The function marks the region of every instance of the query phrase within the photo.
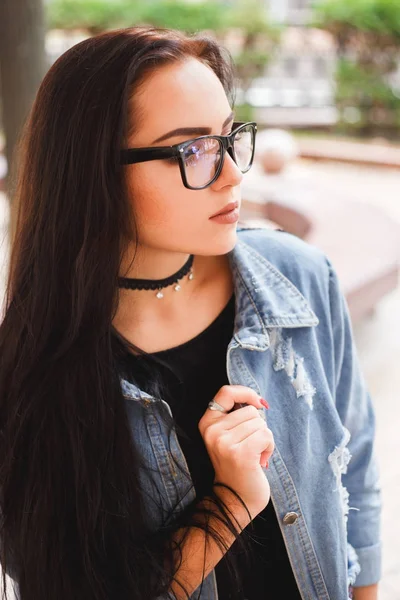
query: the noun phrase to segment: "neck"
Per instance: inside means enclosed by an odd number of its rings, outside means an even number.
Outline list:
[[[139,246],[136,251],[127,252],[121,263],[120,277],[139,280],[162,280],[170,277],[179,271],[188,261],[190,254],[181,252],[171,252],[150,248],[143,249]],[[226,255],[218,256],[203,256],[195,255],[192,267],[194,275],[193,280],[189,280],[187,275],[180,281],[181,291],[173,293],[173,286],[164,288],[165,292],[162,304],[166,304],[165,300],[170,299],[174,304],[178,299],[189,298],[196,294],[211,280],[227,266],[227,259]],[[156,299],[152,290],[121,290],[121,297],[129,292],[130,301],[147,303]]]
[[[181,319],[188,307],[196,303],[201,309],[201,304],[206,297],[212,298],[215,289],[223,287],[227,290],[225,295],[229,298],[232,289],[231,274],[227,255],[215,256],[203,256],[195,255],[193,265],[194,280],[189,281],[187,277],[180,281],[181,288],[179,292],[174,291],[173,286],[163,289],[164,295],[163,300],[158,300],[154,291],[150,290],[136,290],[120,289],[117,313],[114,320],[114,325],[123,330],[128,322],[143,322],[149,319],[166,320]],[[119,276],[137,279],[163,279],[170,276],[179,270],[189,258],[190,254],[159,252],[153,251],[142,253],[138,250],[133,262],[130,258],[123,261]]]
[[[145,252],[139,247],[136,254],[133,252],[127,253],[122,262],[120,272],[121,277],[137,279],[156,280],[161,280],[171,276],[179,270],[187,261],[190,255],[185,253],[177,252],[166,252],[155,249],[147,248]]]
[[[232,274],[227,255],[215,256],[203,256],[195,255],[193,266],[194,279],[190,281],[186,279],[182,282],[181,290],[177,293],[172,289],[166,289],[163,299],[157,299],[153,291],[119,289],[117,311],[113,319],[113,326],[128,341],[147,352],[155,352],[176,346],[193,338],[206,328],[220,313],[226,305],[233,292]],[[146,263],[143,259],[128,271],[121,269],[121,274],[147,279],[164,278],[169,276],[183,265],[189,254],[180,254],[179,263],[176,255],[168,257],[164,254],[159,256],[152,267],[146,255]]]

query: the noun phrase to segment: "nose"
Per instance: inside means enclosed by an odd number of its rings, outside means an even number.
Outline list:
[[[215,182],[211,185],[215,189],[220,189],[226,186],[230,186],[234,187],[240,184],[243,178],[243,174],[238,167],[233,159],[232,149],[230,147],[225,154],[223,167],[219,176]]]

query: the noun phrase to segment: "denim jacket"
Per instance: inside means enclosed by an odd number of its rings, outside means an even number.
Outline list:
[[[279,521],[291,564],[302,598],[309,600],[348,600],[349,585],[361,586],[376,583],[380,577],[380,497],[378,472],[373,453],[374,413],[357,361],[347,309],[339,288],[337,277],[328,260],[319,250],[286,233],[263,229],[240,228],[236,246],[229,255],[235,288],[236,312],[233,336],[227,349],[227,375],[230,383],[248,386],[269,401],[270,409],[263,415],[273,433],[276,446],[266,473],[271,489],[271,498]],[[194,500],[195,492],[174,461],[188,469],[174,430],[170,438],[160,414],[161,405],[168,407],[165,401],[151,397],[125,380],[121,380],[132,434],[147,466],[142,473],[143,485],[149,499],[147,503],[148,517],[155,530],[161,523],[165,515],[174,510],[176,514]],[[211,572],[191,598],[218,599],[214,572]],[[162,497],[162,510],[150,501],[156,493]]]

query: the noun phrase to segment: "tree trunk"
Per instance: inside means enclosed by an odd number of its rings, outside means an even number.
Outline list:
[[[14,154],[18,139],[33,102],[37,90],[45,70],[44,33],[44,12],[42,0],[0,0],[0,70],[2,97],[2,119],[6,142],[6,157],[9,165],[7,183],[8,196],[11,203],[11,231],[13,236],[13,229],[14,219],[17,208],[11,200],[13,193],[13,177],[15,173]]]

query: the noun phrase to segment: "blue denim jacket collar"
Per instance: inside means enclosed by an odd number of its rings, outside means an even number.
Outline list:
[[[230,264],[232,269],[236,302],[236,312],[233,341],[244,348],[261,351],[267,350],[270,345],[268,329],[282,327],[293,328],[314,326],[318,324],[318,319],[307,301],[297,288],[278,270],[260,254],[248,245],[239,240],[229,255]],[[123,395],[127,399],[151,402],[155,399],[122,378],[121,383]],[[253,267],[257,263],[257,270]]]
[[[241,346],[265,351],[270,345],[268,329],[281,327],[292,328],[316,326],[319,321],[308,302],[296,287],[278,270],[258,252],[242,241],[238,241],[235,247],[229,255],[233,275],[237,309],[236,313],[234,337]],[[257,269],[253,268],[256,263]]]

